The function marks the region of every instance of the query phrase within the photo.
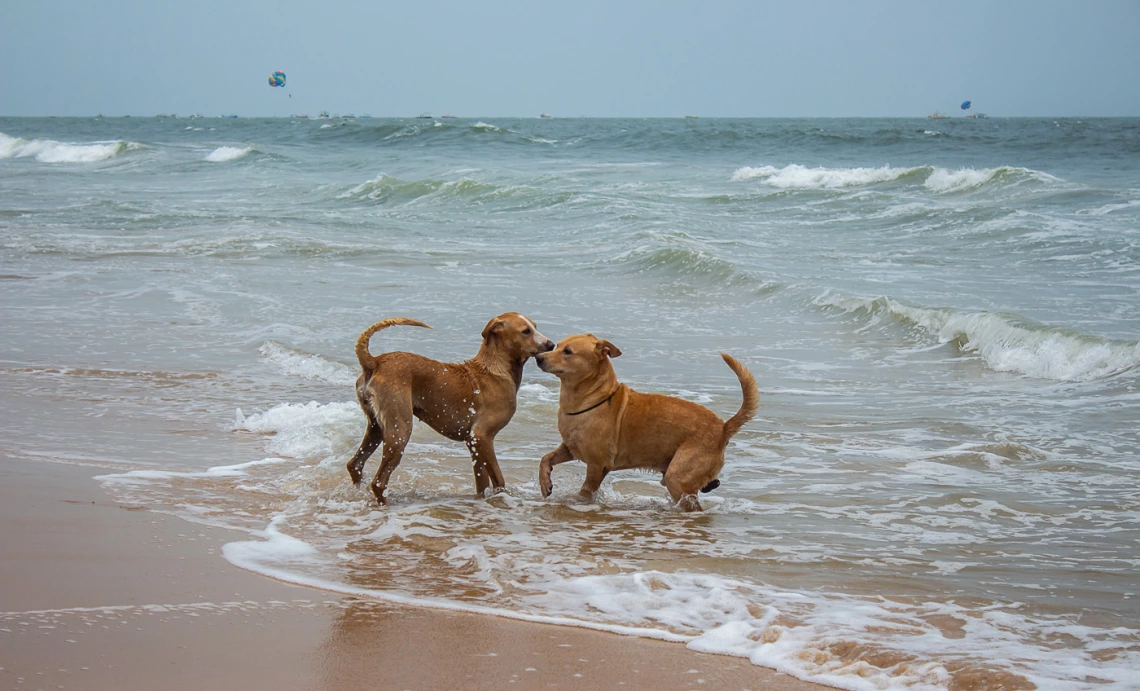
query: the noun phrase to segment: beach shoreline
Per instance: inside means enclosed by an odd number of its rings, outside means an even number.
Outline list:
[[[727,688],[802,691],[824,688],[735,658],[694,652],[681,645],[566,626],[532,623],[494,616],[431,609],[348,596],[280,582],[236,568],[221,557],[221,547],[238,533],[191,524],[178,518],[112,500],[93,479],[99,469],[30,460],[0,452],[0,518],[7,527],[0,551],[0,639],[4,652],[0,673],[6,688],[229,689],[271,686],[278,689],[433,688]]]

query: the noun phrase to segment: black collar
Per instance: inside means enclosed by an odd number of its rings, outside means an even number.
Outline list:
[[[595,404],[585,409],[571,413],[566,413],[567,415],[574,416],[588,412],[599,407],[604,404],[609,402],[617,392],[620,387],[620,384],[609,396]]]

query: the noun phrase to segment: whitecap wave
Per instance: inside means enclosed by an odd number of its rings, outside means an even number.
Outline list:
[[[1109,339],[1058,326],[1041,324],[1012,313],[963,311],[950,308],[932,308],[909,305],[896,299],[884,297],[869,299],[841,297],[826,293],[815,300],[818,305],[838,308],[848,312],[884,313],[917,326],[943,343],[958,341],[964,351],[977,353],[992,370],[1014,372],[1031,377],[1064,381],[1088,381],[1112,376],[1140,366],[1140,341],[1125,341]]]
[[[733,181],[755,181],[773,188],[795,190],[834,189],[867,186],[884,183],[921,180],[923,187],[935,193],[950,193],[982,188],[992,185],[1012,185],[1030,181],[1039,183],[1060,182],[1058,178],[1043,172],[1025,168],[1006,166],[980,169],[966,168],[954,170],[932,166],[897,168],[886,165],[876,168],[859,167],[851,168],[810,168],[795,163],[781,168],[769,166],[739,168],[730,176]]]
[[[732,176],[732,181],[747,181],[756,180],[770,186],[782,189],[829,189],[867,185],[895,180],[921,169],[913,168],[892,168],[888,165],[878,168],[809,168],[795,163],[781,168],[772,166],[752,167],[744,167],[735,171]]]
[[[221,146],[216,148],[207,155],[205,160],[211,162],[225,162],[235,160],[251,153],[255,150],[253,147],[244,147],[244,148],[228,146]]]
[[[926,188],[938,193],[955,192],[984,187],[994,182],[1003,182],[1018,183],[1027,181],[1044,182],[1059,182],[1058,178],[1043,172],[1019,167],[1001,166],[1003,167],[980,169],[966,168],[955,170],[940,168],[934,168],[924,182]]]
[[[13,138],[0,132],[0,159],[33,157],[38,161],[46,163],[89,163],[101,161],[116,157],[124,153],[142,148],[140,144],[121,140],[84,143],[67,143],[44,139],[33,139]]]

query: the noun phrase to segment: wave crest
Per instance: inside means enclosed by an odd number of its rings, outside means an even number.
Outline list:
[[[757,180],[767,185],[782,189],[831,189],[855,186],[860,186],[893,181],[922,170],[921,168],[892,168],[888,165],[878,168],[809,168],[795,163],[781,168],[770,166],[763,166],[758,168],[744,167],[735,171],[732,176],[732,181],[746,181]]]
[[[452,180],[428,178],[410,181],[403,180],[385,174],[381,174],[338,195],[337,199],[375,202],[381,204],[410,204],[425,198],[471,200],[476,203],[490,202],[511,203],[527,206],[551,206],[567,202],[578,196],[577,192],[568,191],[548,192],[526,185],[506,186],[479,181],[468,177]]]
[[[285,374],[336,385],[353,386],[357,377],[356,371],[345,365],[332,361],[320,356],[294,350],[273,341],[267,341],[260,347],[259,351],[266,361],[281,370]]]
[[[923,187],[936,193],[950,193],[995,186],[1013,185],[1028,182],[1048,183],[1060,181],[1055,177],[1043,172],[1025,168],[1006,166],[981,169],[965,168],[954,170],[932,166],[893,168],[887,165],[877,168],[826,168],[822,167],[810,168],[795,163],[781,168],[769,166],[739,168],[730,176],[734,182],[755,181],[779,189],[804,190],[848,188],[895,182],[921,181]]]
[[[204,160],[211,162],[225,162],[235,160],[256,151],[253,147],[244,147],[244,148],[229,146],[220,146],[211,151]]]
[[[943,343],[958,341],[963,351],[977,353],[994,371],[1015,372],[1030,377],[1066,381],[1086,381],[1110,377],[1140,366],[1140,341],[1125,341],[1109,339],[1067,328],[1038,323],[1013,313],[991,312],[971,312],[949,308],[930,308],[909,305],[888,297],[870,299],[846,298],[825,293],[814,301],[817,305],[873,315],[886,314],[900,321],[917,326]]]
[[[38,161],[46,163],[89,163],[102,161],[119,156],[125,153],[143,148],[141,144],[121,140],[84,143],[67,143],[46,139],[33,139],[13,138],[0,132],[0,159],[33,157]]]

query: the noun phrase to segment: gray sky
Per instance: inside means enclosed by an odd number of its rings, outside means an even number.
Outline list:
[[[227,1],[103,1],[3,0],[0,25],[0,115],[187,114],[282,115],[322,111],[378,115],[534,116],[543,111],[559,116],[910,116],[957,109],[963,99],[993,116],[1140,116],[1140,0],[1070,1],[972,0],[736,2],[476,0]],[[286,89],[270,89],[266,78],[276,68],[289,75]]]

